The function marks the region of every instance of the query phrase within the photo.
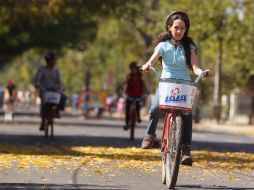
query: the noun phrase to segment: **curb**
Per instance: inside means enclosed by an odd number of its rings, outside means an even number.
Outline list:
[[[254,126],[244,125],[239,125],[219,124],[215,123],[212,121],[203,121],[205,122],[197,123],[193,123],[193,131],[206,132],[220,133],[238,135],[242,135],[250,137],[254,137]],[[55,119],[55,123],[58,125],[65,126],[89,126],[94,127],[92,126],[103,127],[121,127],[125,124],[123,118],[122,120],[118,118],[109,118],[111,119],[105,118],[101,118],[97,119],[93,118],[89,119],[83,119],[72,117],[64,117],[60,119]],[[4,117],[0,117],[0,124],[34,124],[39,125],[40,123],[40,118],[38,117],[25,116],[19,117],[18,115],[14,117],[12,121],[5,121]],[[147,122],[145,121],[143,122],[138,124],[138,127],[145,128],[147,127]],[[163,121],[162,121],[158,123],[158,128],[162,129],[163,125]]]

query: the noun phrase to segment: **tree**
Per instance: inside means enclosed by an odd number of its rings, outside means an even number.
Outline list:
[[[254,32],[253,23],[254,17],[252,13],[254,2],[247,0],[243,1],[227,0],[223,1],[217,0],[200,1],[178,0],[117,1],[105,1],[102,6],[101,1],[69,1],[65,0],[59,1],[36,1],[31,0],[29,6],[27,1],[7,1],[0,2],[1,7],[0,12],[0,21],[1,25],[0,32],[0,37],[3,42],[0,46],[0,50],[4,52],[0,60],[7,60],[8,55],[21,55],[16,52],[27,52],[27,49],[33,48],[32,52],[34,59],[30,57],[27,61],[22,58],[22,62],[33,63],[37,60],[41,60],[38,55],[41,48],[58,48],[62,53],[59,62],[59,67],[64,74],[63,79],[71,91],[80,88],[85,70],[91,71],[91,82],[92,88],[100,89],[105,81],[105,72],[113,73],[114,81],[109,88],[113,91],[115,85],[123,80],[128,71],[128,63],[133,60],[137,60],[140,64],[144,63],[153,51],[153,41],[157,35],[165,31],[165,19],[170,12],[177,9],[187,10],[191,18],[190,35],[197,44],[199,49],[199,56],[202,67],[214,70],[218,54],[218,36],[221,35],[223,39],[223,49],[221,72],[221,94],[228,94],[236,86],[243,88],[248,77],[254,69],[254,59],[252,53],[254,49],[252,39]],[[204,105],[212,99],[214,85],[212,80],[205,80],[200,83]],[[11,39],[8,31],[15,27],[19,22],[23,23],[20,30]],[[154,87],[157,82],[154,77],[148,76],[149,86]],[[226,9],[225,27],[221,27],[220,22]],[[26,32],[24,23],[29,23],[30,30]],[[32,65],[26,64],[28,71],[32,70]],[[41,37],[43,35],[50,36],[47,41]],[[32,33],[38,28],[36,35]],[[237,72],[231,71],[237,68]]]
[[[0,32],[0,38],[1,42],[0,47],[1,54],[0,59],[0,64],[2,65],[16,56],[32,48],[37,48],[58,49],[65,47],[80,49],[84,49],[87,45],[87,42],[90,42],[95,39],[97,26],[96,16],[106,16],[112,14],[113,11],[117,11],[118,8],[125,5],[126,1],[114,0],[109,0],[105,1],[95,0],[91,1],[87,0],[79,0],[75,1],[69,0],[8,0],[0,2],[0,23],[1,27]]]

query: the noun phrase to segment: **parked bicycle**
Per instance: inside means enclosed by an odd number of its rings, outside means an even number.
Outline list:
[[[167,188],[172,189],[175,187],[177,180],[180,165],[181,161],[182,143],[183,129],[183,115],[190,114],[191,112],[193,103],[195,98],[195,94],[197,89],[196,84],[202,77],[206,75],[206,72],[204,72],[198,76],[194,83],[189,81],[173,79],[160,79],[160,76],[156,69],[152,67],[150,67],[160,81],[159,84],[159,95],[160,99],[159,101],[160,109],[166,112],[163,129],[161,141],[162,167],[162,183],[167,185]]]
[[[44,96],[45,98],[46,109],[45,122],[45,130],[44,128],[45,134],[46,139],[49,135],[49,129],[50,131],[50,137],[53,138],[54,136],[54,119],[57,107],[60,101],[61,94],[56,92],[46,92]]]

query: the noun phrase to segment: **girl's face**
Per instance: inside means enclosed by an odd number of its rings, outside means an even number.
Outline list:
[[[184,21],[180,19],[177,19],[176,21],[175,19],[172,26],[169,26],[169,31],[171,31],[171,33],[174,39],[177,41],[181,40],[183,38],[184,34],[186,31],[186,26]]]

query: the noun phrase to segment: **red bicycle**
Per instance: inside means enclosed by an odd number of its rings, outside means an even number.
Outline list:
[[[177,181],[179,169],[181,161],[182,144],[183,130],[183,115],[190,114],[195,97],[196,89],[197,91],[196,83],[206,74],[205,72],[198,76],[194,83],[189,81],[180,80],[174,79],[161,79],[158,73],[155,68],[151,67],[150,68],[156,75],[158,79],[160,79],[159,85],[160,109],[166,112],[164,120],[164,125],[162,135],[161,144],[162,166],[162,183],[167,185],[167,188],[172,189],[175,187]]]

